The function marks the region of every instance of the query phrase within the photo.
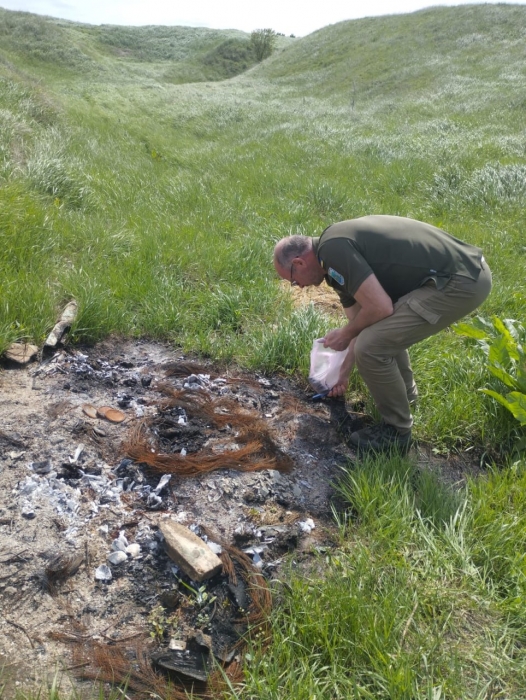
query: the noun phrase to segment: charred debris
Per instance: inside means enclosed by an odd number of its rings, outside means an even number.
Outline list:
[[[202,365],[181,359],[154,367],[90,358],[85,353],[60,351],[32,371],[35,382],[57,373],[72,398],[55,401],[47,410],[54,421],[82,409],[82,416],[69,421],[78,446],[65,459],[49,456],[29,463],[29,473],[18,482],[17,497],[23,519],[36,520],[42,498],[52,508],[65,543],[75,546],[103,510],[122,513],[120,530],[101,525],[97,532],[109,542],[105,562],[90,544],[90,536],[84,538],[84,552],[51,552],[35,579],[40,588],[56,598],[82,571],[103,594],[124,577],[128,579],[130,595],[148,613],[144,625],[130,634],[94,634],[83,616],[69,614],[67,625],[50,633],[53,639],[68,646],[73,660],[69,667],[77,677],[124,686],[129,697],[148,698],[153,693],[166,700],[186,698],[189,690],[203,697],[214,697],[227,684],[242,681],[243,653],[249,634],[268,639],[272,603],[269,582],[286,556],[297,550],[303,537],[313,535],[315,547],[332,538],[305,512],[291,506],[299,486],[286,482],[295,465],[281,433],[287,427],[281,416],[298,411],[298,399],[278,393],[267,378],[219,375]],[[239,517],[222,530],[208,524],[203,506],[196,517],[186,483],[195,483],[196,495],[210,507],[235,493],[236,480],[223,477],[203,485],[203,476],[219,470],[224,474],[262,472],[261,480],[244,489],[243,519]],[[8,466],[15,468],[24,461],[24,441],[18,434],[3,432],[0,436],[10,453]],[[84,396],[94,384],[105,386],[113,400],[87,411]],[[201,576],[194,557],[201,545],[217,562]],[[176,541],[168,543],[166,524],[176,523]],[[112,422],[109,411],[122,412],[124,419]],[[202,544],[191,548],[186,541],[194,537]],[[186,499],[186,509],[174,508]]]

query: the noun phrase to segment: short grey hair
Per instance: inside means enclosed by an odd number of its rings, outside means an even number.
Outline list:
[[[276,253],[276,262],[282,267],[288,267],[294,258],[303,256],[305,254],[310,250],[312,243],[311,237],[299,235],[293,235],[281,240]]]

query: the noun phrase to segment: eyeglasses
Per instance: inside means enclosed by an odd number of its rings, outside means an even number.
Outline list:
[[[297,286],[298,286],[298,281],[297,283],[294,279],[293,281],[293,263],[291,263],[290,274],[290,283],[292,287]]]

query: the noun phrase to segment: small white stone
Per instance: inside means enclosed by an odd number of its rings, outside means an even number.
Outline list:
[[[102,581],[108,581],[112,579],[112,574],[110,568],[106,565],[101,565],[96,569],[95,574],[95,579]]]
[[[38,487],[38,482],[34,481],[29,477],[27,477],[25,482],[20,487],[21,494],[28,495],[34,492]]]
[[[121,531],[118,538],[114,539],[112,543],[112,551],[118,551],[125,552],[128,545],[128,541]]]
[[[122,563],[127,560],[127,556],[125,552],[121,551],[115,551],[108,555],[107,559],[111,564],[115,565],[119,565]]]
[[[212,541],[208,541],[207,544],[208,546],[214,554],[218,555],[222,553],[222,549],[221,545]]]
[[[304,521],[299,522],[299,526],[302,532],[309,533],[314,529],[315,529],[315,525],[314,521],[310,518],[309,518]]]
[[[154,490],[155,494],[159,495],[169,483],[172,477],[172,474],[166,474],[161,477],[161,478],[157,486]]]
[[[84,445],[82,443],[80,444],[79,444],[75,452],[73,458],[71,455],[68,457],[70,464],[76,464],[81,454],[84,449]]]
[[[141,549],[140,545],[136,543],[132,543],[127,546],[125,551],[128,554],[133,558],[137,558],[140,555]]]
[[[72,512],[76,512],[79,508],[79,504],[73,499],[67,499],[66,501],[66,505],[68,509]]]
[[[180,640],[174,639],[172,638],[169,643],[169,649],[174,650],[180,651],[184,651],[186,648],[186,643],[184,640]]]

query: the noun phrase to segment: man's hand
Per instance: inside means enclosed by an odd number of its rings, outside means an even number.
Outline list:
[[[333,398],[341,396],[344,396],[346,392],[348,383],[348,378],[345,383],[339,383],[333,387],[326,397]]]
[[[333,330],[326,334],[323,340],[324,347],[328,347],[336,351],[342,351],[346,349],[351,341],[352,337],[349,332],[349,327],[345,325],[345,327]]]

